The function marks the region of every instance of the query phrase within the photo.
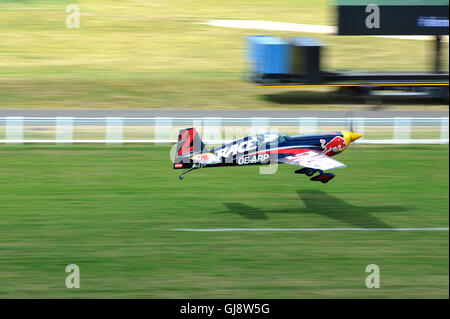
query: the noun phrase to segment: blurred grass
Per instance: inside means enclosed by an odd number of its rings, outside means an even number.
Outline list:
[[[207,0],[201,4],[186,0],[162,1],[125,0],[117,3],[101,0],[88,0],[70,1],[80,4],[81,14],[81,29],[66,29],[65,3],[58,1],[9,1],[0,3],[0,12],[4,13],[0,22],[0,107],[5,108],[244,108],[319,108],[346,107],[335,103],[333,96],[316,97],[325,89],[309,89],[294,102],[284,103],[265,98],[265,94],[283,94],[293,92],[289,89],[261,88],[244,81],[244,73],[246,69],[244,37],[253,34],[270,34],[284,36],[309,35],[305,33],[231,29],[208,26],[201,23],[209,19],[248,19],[311,24],[335,25],[335,11],[328,1],[285,0],[279,1],[227,1]],[[331,35],[309,34],[329,44],[325,53],[326,69],[369,70],[431,70],[432,41],[424,41],[361,37],[340,37]],[[421,108],[426,102],[400,104],[404,108]],[[444,56],[448,54],[448,45],[444,44]],[[448,62],[444,59],[444,67],[448,69]],[[442,109],[441,104],[431,106]]]
[[[336,177],[330,184],[312,183],[303,176],[293,174],[295,167],[281,164],[276,175],[260,175],[257,167],[204,169],[191,173],[181,183],[177,178],[179,171],[172,171],[168,147],[146,145],[110,146],[3,146],[0,150],[0,216],[0,298],[115,298],[119,297],[176,298],[346,298],[448,298],[448,231],[424,232],[271,232],[192,233],[171,231],[176,228],[293,227],[448,227],[448,146],[355,146],[337,157],[349,167],[335,171]],[[79,264],[81,271],[81,289],[65,289],[65,266],[72,263]],[[365,266],[374,263],[381,267],[381,289],[365,289]]]

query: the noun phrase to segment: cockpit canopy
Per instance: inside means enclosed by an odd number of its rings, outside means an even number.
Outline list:
[[[268,133],[258,134],[249,137],[249,139],[254,139],[258,141],[258,145],[264,144],[268,143],[273,144],[279,143],[278,144],[285,142],[289,137],[288,135],[283,133],[277,132],[278,133],[270,132],[266,132]]]

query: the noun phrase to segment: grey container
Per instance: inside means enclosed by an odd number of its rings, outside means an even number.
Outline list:
[[[325,46],[323,43],[314,38],[308,37],[291,37],[288,42],[292,44],[291,51],[291,73],[297,78],[299,78],[308,83],[313,84],[321,82],[321,73],[320,69],[321,65],[321,48]]]

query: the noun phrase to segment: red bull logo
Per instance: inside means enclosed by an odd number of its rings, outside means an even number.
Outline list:
[[[336,135],[331,141],[326,144],[325,145],[326,141],[325,139],[320,139],[321,145],[322,149],[323,147],[322,153],[326,155],[331,156],[335,155],[339,152],[344,150],[347,146],[346,142],[343,137],[337,136]]]
[[[214,164],[220,162],[220,161],[215,154],[211,153],[206,153],[202,154],[196,155],[190,158],[193,159],[194,163],[210,164]]]
[[[200,162],[205,162],[209,160],[211,156],[211,154],[202,154],[200,155],[194,157],[192,157],[196,160]]]

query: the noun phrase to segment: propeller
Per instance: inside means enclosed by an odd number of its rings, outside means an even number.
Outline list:
[[[352,111],[347,111],[346,118],[347,116],[347,120],[348,124],[347,122],[348,129],[350,132],[354,132],[354,125],[353,120]]]
[[[362,137],[362,134],[359,133],[354,131],[354,118],[351,111],[347,111],[347,116],[346,114],[347,120],[347,126],[350,133],[350,138],[351,142],[355,141],[361,137]]]

